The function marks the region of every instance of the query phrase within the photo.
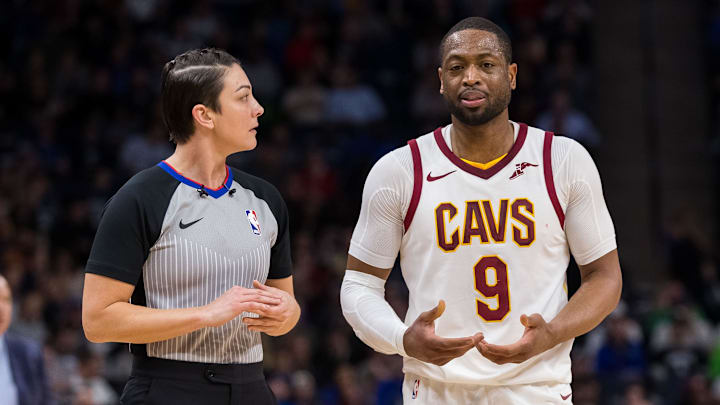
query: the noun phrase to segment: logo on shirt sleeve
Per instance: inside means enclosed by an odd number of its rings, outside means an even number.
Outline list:
[[[257,215],[255,211],[253,210],[246,210],[245,212],[253,233],[257,235],[261,235],[260,227]]]

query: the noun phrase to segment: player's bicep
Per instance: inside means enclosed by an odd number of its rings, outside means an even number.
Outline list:
[[[604,199],[600,177],[595,165],[587,151],[578,144],[574,149],[567,168],[570,172],[568,190],[568,203],[565,218],[565,230],[571,251],[579,265],[584,265],[598,259],[616,248],[615,233],[614,226]]]
[[[622,283],[622,279],[618,254],[616,249],[614,249],[609,252],[587,264],[581,265],[578,266],[580,271],[581,277],[583,281],[598,275],[603,275]]]
[[[385,280],[387,280],[392,268],[379,268],[366,263],[350,254],[348,257],[346,269],[351,270],[357,271],[369,274]]]

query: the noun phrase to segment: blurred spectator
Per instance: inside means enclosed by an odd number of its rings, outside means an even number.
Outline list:
[[[550,109],[541,113],[537,119],[536,126],[542,128],[567,136],[576,140],[589,149],[596,147],[600,144],[601,139],[595,128],[587,115],[581,111],[576,109],[572,103],[571,96],[567,89],[558,88],[552,94]]]
[[[268,105],[275,100],[278,95],[278,91],[284,86],[283,78],[277,68],[259,44],[252,44],[248,49],[241,59],[242,66],[253,85],[253,95],[264,105]]]
[[[702,372],[706,361],[710,343],[711,332],[708,324],[697,316],[687,307],[679,307],[673,313],[671,320],[658,325],[651,336],[651,348],[656,362],[651,373],[658,383],[659,391],[667,403],[678,403],[685,395],[676,388],[682,386],[684,381],[689,381],[694,374]],[[692,390],[701,390],[700,387],[691,387]],[[697,395],[702,394],[698,391]]]
[[[290,87],[285,93],[283,97],[282,104],[283,111],[287,114],[292,123],[303,126],[315,126],[321,123],[324,117],[327,95],[328,91],[318,80],[316,72],[311,69],[304,69],[297,73],[297,81],[295,85]]]
[[[645,388],[642,384],[636,382],[628,385],[624,392],[624,396],[623,401],[625,405],[652,405],[653,403],[657,403],[657,401],[651,401],[647,396],[647,392]]]
[[[16,335],[24,337],[37,342],[44,342],[47,332],[43,316],[43,312],[45,305],[45,301],[43,296],[39,291],[35,291],[21,298],[20,310],[11,327],[10,332]]]
[[[359,125],[369,124],[385,118],[385,105],[373,88],[359,82],[357,72],[350,66],[346,64],[340,64],[333,69],[332,76],[332,87],[329,92],[326,104],[326,119],[330,122],[335,123]]]
[[[432,69],[428,69],[421,73],[424,77],[417,84],[412,95],[411,102],[411,106],[413,117],[417,125],[424,129],[419,132],[429,132],[449,121],[449,112],[443,98],[439,93],[439,89],[440,83],[436,72]]]
[[[636,322],[626,316],[622,306],[617,310],[604,322],[606,334],[604,343],[597,353],[596,358],[596,369],[605,394],[614,393],[621,394],[630,383],[639,380],[645,375],[646,363],[642,335],[638,333],[640,329]],[[608,397],[605,402],[610,402]]]
[[[159,120],[155,120],[146,134],[135,134],[128,136],[120,152],[120,159],[129,176],[154,165],[171,155],[173,150],[167,136],[164,126]]]
[[[36,404],[41,405],[54,403],[53,398],[46,379],[42,348],[36,343],[31,340],[6,334],[11,322],[13,304],[10,286],[4,277],[0,275],[0,388],[3,404],[12,405],[31,405]]]
[[[107,381],[100,374],[103,364],[102,357],[86,349],[81,349],[78,353],[78,363],[77,372],[69,378],[75,400],[74,404],[83,405],[111,405],[117,403],[118,396]]]

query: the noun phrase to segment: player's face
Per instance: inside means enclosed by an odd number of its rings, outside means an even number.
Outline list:
[[[507,109],[510,102],[511,92],[516,85],[517,64],[507,64],[496,35],[486,31],[470,29],[454,33],[447,38],[446,48],[441,67],[437,69],[441,83],[440,91],[444,98],[452,115],[465,125],[481,125],[491,120]]]
[[[9,285],[4,277],[0,277],[0,335],[3,335],[10,325],[12,312],[12,299]]]
[[[214,117],[215,132],[222,148],[230,153],[254,149],[257,143],[256,138],[259,116],[263,115],[264,109],[253,96],[250,81],[242,68],[235,63],[229,68],[224,77],[224,86],[218,98],[220,112],[215,112]]]

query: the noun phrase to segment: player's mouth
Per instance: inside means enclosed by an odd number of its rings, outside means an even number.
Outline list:
[[[476,90],[466,90],[460,94],[460,100],[462,105],[469,108],[476,108],[486,103],[487,99],[486,95],[484,92]]]
[[[249,132],[254,135],[258,134],[257,133],[257,130],[258,126],[254,126],[256,127],[251,128]]]

